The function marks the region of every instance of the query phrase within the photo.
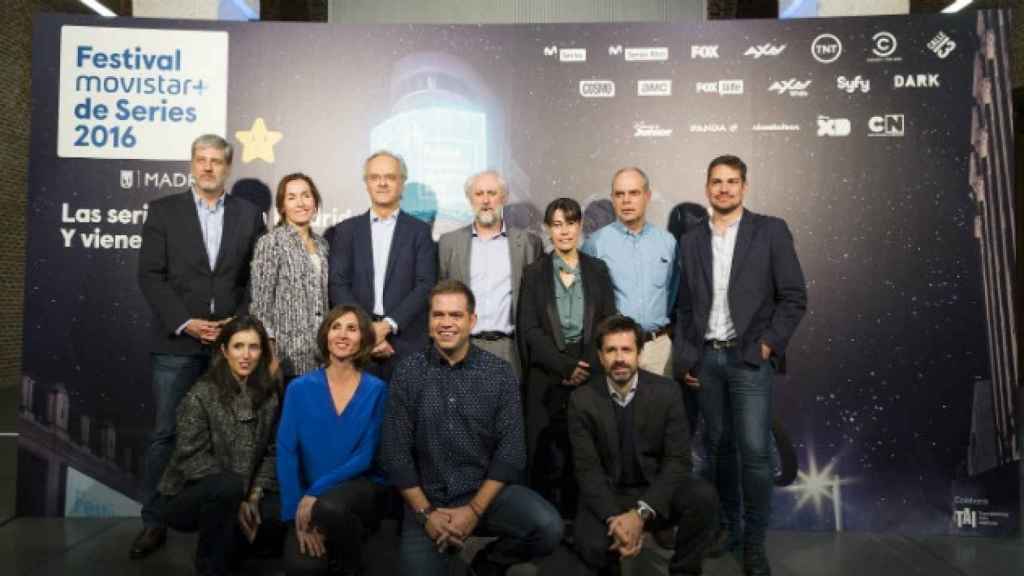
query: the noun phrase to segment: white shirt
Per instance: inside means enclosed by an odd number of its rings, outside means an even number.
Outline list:
[[[606,383],[608,387],[609,394],[615,403],[624,408],[632,401],[636,394],[639,371],[635,372],[630,381],[628,389],[625,395],[620,395],[618,388],[610,378],[606,377]]]
[[[713,223],[709,220],[711,238],[713,279],[712,302],[705,339],[710,340],[729,340],[736,337],[736,333],[730,313],[728,299],[729,283],[738,230],[742,216],[728,226],[722,234],[718,233]]]
[[[398,209],[386,218],[382,218],[371,210],[370,216],[374,274],[374,300],[373,313],[380,316],[385,315],[383,300],[388,260],[398,215]]]

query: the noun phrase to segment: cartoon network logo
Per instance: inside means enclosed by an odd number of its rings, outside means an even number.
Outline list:
[[[869,136],[878,137],[903,137],[905,132],[905,119],[903,114],[887,114],[872,116],[868,122]]]

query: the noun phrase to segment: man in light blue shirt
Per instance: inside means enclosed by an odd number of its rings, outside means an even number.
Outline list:
[[[652,196],[649,178],[639,167],[628,167],[618,170],[613,176],[611,198],[616,217],[615,221],[595,232],[587,239],[582,248],[583,252],[606,261],[614,286],[618,311],[637,320],[644,331],[646,340],[640,359],[640,367],[660,375],[670,375],[671,341],[669,311],[670,296],[675,292],[675,261],[676,241],[668,231],[651,225],[646,219],[646,209]]]

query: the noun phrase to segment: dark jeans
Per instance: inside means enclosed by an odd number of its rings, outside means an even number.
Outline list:
[[[507,566],[546,556],[552,553],[559,544],[562,536],[562,521],[557,510],[539,495],[526,487],[518,485],[507,485],[498,494],[480,520],[474,535],[485,536],[498,536],[497,540],[479,552],[496,564]],[[450,564],[458,558],[457,554],[450,552],[439,552],[423,527],[416,522],[415,515],[407,510],[403,522],[399,554],[399,574],[423,576],[445,576],[449,574]]]
[[[207,354],[193,355],[161,354],[155,353],[151,355],[152,361],[153,395],[155,407],[155,421],[153,430],[144,453],[143,506],[141,513],[144,525],[148,527],[159,527],[165,524],[160,515],[159,497],[157,486],[175,448],[177,407],[190,388],[207,369],[210,359]]]
[[[771,449],[771,422],[774,367],[767,360],[756,366],[745,363],[740,357],[738,347],[716,349],[706,345],[698,378],[700,382],[700,406],[705,419],[706,476],[718,491],[721,500],[722,526],[739,536],[741,502],[743,510],[743,542],[749,546],[762,546],[771,515],[773,476]]]
[[[280,500],[276,494],[267,493],[261,501],[259,509],[261,519],[256,542],[251,546],[244,537],[238,524],[239,507],[245,495],[245,482],[238,474],[222,473],[205,477],[197,481],[188,483],[181,492],[173,496],[162,496],[160,502],[162,516],[168,525],[181,532],[199,532],[195,556],[195,569],[199,575],[227,575],[230,568],[238,564],[252,548],[262,549],[274,548],[274,539],[279,543],[282,532],[280,521]]]
[[[704,554],[715,538],[718,527],[718,497],[713,487],[703,480],[688,477],[685,481],[673,494],[668,517],[657,517],[646,526],[645,530],[657,530],[677,526],[675,552],[669,564],[669,574],[701,574],[701,565]],[[617,553],[608,549],[612,542],[605,519],[599,518],[586,505],[581,505],[575,524],[575,540],[577,551],[584,565],[586,574],[619,574],[619,557]],[[642,498],[643,489],[635,489],[616,493],[617,502],[622,512],[635,507],[638,500]]]
[[[574,472],[573,452],[569,436],[567,423],[564,412],[560,418],[554,419],[541,432],[537,439],[532,471],[531,485],[546,499],[559,510],[563,518],[572,518],[576,514],[578,498],[578,488]]]
[[[326,558],[316,558],[300,553],[294,522],[291,524],[285,545],[284,561],[286,575],[291,576],[328,574],[330,570],[353,568],[361,571],[363,564],[362,546],[365,536],[379,526],[380,516],[378,512],[383,506],[388,493],[384,488],[365,478],[356,478],[341,484],[323,493],[314,504],[311,515],[311,522],[325,535]]]

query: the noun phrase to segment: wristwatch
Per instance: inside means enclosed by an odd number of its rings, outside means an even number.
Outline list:
[[[643,502],[639,502],[635,509],[638,515],[645,524],[656,516],[653,510],[650,506]]]
[[[426,507],[415,511],[416,520],[421,526],[425,526],[428,520],[430,514],[436,510],[431,504]]]
[[[250,492],[250,499],[254,498],[257,500],[261,500],[263,497],[264,491],[262,487],[258,486],[254,486]]]

